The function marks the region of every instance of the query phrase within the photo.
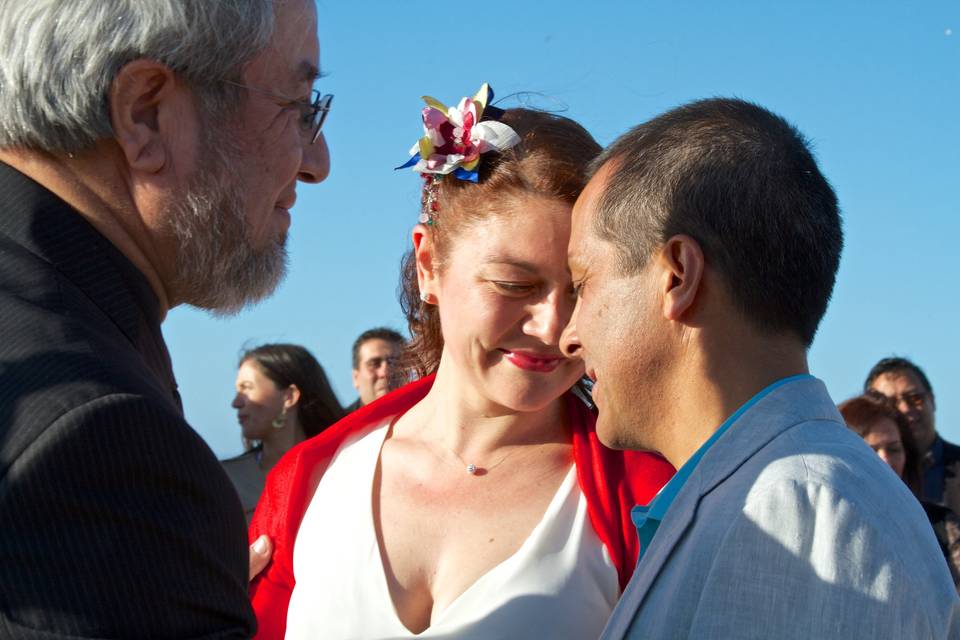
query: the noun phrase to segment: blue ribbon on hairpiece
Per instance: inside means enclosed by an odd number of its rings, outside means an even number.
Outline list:
[[[451,174],[460,180],[469,181],[473,183],[478,183],[479,178],[479,174],[476,169],[469,171],[461,167],[457,167]],[[414,166],[420,161],[421,157],[420,153],[417,152],[404,164],[395,168],[397,170],[408,168]]]
[[[453,175],[457,178],[461,180],[469,181],[473,183],[478,183],[479,175],[477,170],[468,171],[461,167],[459,167],[454,170]]]
[[[395,170],[405,169],[413,166],[420,161],[421,157],[420,153],[417,152],[405,163],[401,166],[395,167]]]

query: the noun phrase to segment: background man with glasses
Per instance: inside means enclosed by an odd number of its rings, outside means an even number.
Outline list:
[[[946,506],[960,515],[960,447],[944,440],[938,435],[935,426],[935,413],[936,407],[934,393],[927,377],[921,368],[906,358],[891,357],[880,360],[868,373],[864,386],[865,392],[877,392],[892,399],[901,413],[906,417],[916,444],[923,457],[922,498],[927,501]]]
[[[321,128],[332,98],[311,93],[320,68],[316,8],[312,0],[205,2],[190,0],[31,2],[0,0],[0,35],[6,47],[0,61],[0,527],[0,637],[226,638],[251,636],[255,623],[247,598],[248,556],[245,522],[238,498],[212,452],[185,421],[160,324],[171,307],[185,303],[220,314],[233,313],[271,293],[283,276],[287,260],[285,244],[298,181],[316,183],[328,176],[329,158]]]
[[[384,327],[377,327],[363,332],[353,343],[352,352],[352,382],[358,393],[358,399],[346,408],[345,412],[352,412],[403,385],[405,381],[401,372],[400,361],[405,343],[403,336],[394,330]]]

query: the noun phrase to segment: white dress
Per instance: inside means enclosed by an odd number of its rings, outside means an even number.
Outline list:
[[[389,426],[387,422],[355,440],[345,442],[330,464],[304,516],[296,538],[293,561],[296,584],[288,607],[287,639],[368,640],[420,638],[472,639],[543,638],[580,640],[599,636],[619,596],[618,574],[588,519],[586,500],[577,483],[575,469],[572,465],[541,520],[516,552],[484,574],[435,618],[431,627],[414,635],[399,619],[390,596],[374,526],[372,511],[373,480],[379,453]]]

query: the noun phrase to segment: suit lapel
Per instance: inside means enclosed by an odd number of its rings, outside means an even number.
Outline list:
[[[693,475],[681,490],[668,512],[667,516],[661,524],[648,549],[644,554],[610,619],[602,635],[601,640],[623,638],[629,629],[635,615],[673,549],[693,520],[700,493],[692,487],[697,481]]]

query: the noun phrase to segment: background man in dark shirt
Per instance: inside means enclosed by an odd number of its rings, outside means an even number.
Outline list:
[[[892,399],[901,413],[906,417],[916,445],[923,459],[921,490],[923,500],[948,507],[955,513],[960,513],[960,447],[942,439],[937,432],[935,420],[936,404],[933,389],[926,375],[921,368],[908,359],[899,357],[890,357],[880,360],[868,374],[863,388],[867,392],[878,392]]]
[[[67,3],[4,1],[0,2],[0,35],[5,47],[0,63],[0,517],[0,637],[246,637],[255,625],[246,597],[247,549],[243,516],[237,497],[210,450],[185,422],[160,325],[168,310],[181,303],[227,314],[269,294],[282,277],[286,259],[284,245],[298,180],[320,182],[330,170],[327,149],[319,130],[329,102],[310,100],[319,64],[316,9],[310,0],[210,2],[171,0],[129,3],[77,0]]]

